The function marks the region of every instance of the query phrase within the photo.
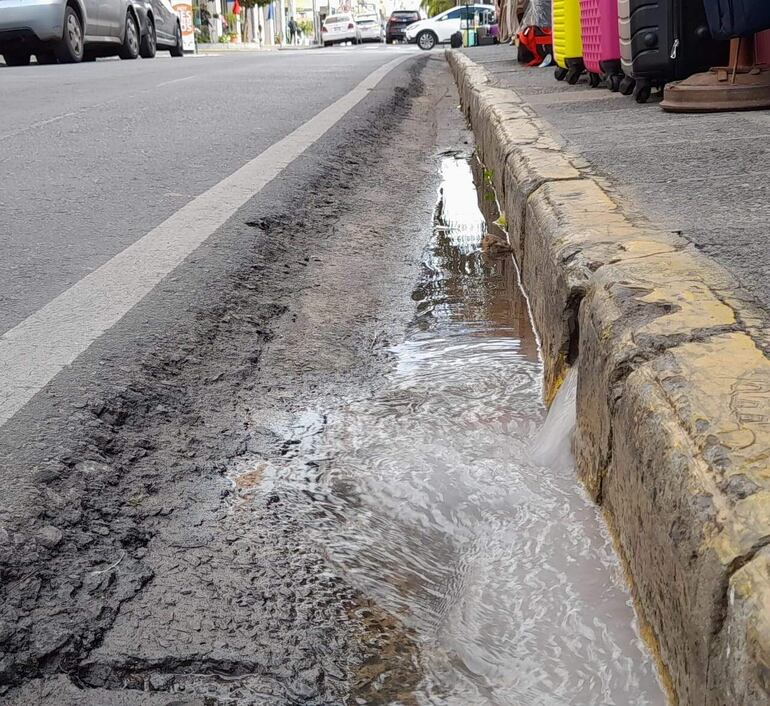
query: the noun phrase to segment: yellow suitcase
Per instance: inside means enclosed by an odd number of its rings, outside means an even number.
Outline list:
[[[552,36],[554,59],[557,66],[555,76],[557,80],[566,80],[571,84],[575,84],[584,70],[582,58],[582,47],[580,13],[580,0],[552,0]]]

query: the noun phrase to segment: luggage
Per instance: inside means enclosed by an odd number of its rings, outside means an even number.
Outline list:
[[[537,66],[541,65],[548,55],[553,53],[552,42],[552,37],[550,28],[543,28],[535,26],[528,26],[521,30],[517,35],[517,42],[518,46],[517,55],[518,62],[530,66]]]
[[[654,87],[662,87],[666,82],[683,79],[695,73],[705,71],[712,66],[725,66],[728,60],[729,43],[715,40],[711,36],[705,15],[703,0],[618,0],[621,65],[626,77],[621,83],[620,90],[627,95],[633,91],[636,102],[645,103]]]
[[[558,81],[566,79],[568,83],[575,84],[584,70],[582,55],[582,45],[580,25],[580,0],[552,0],[552,37],[555,62],[557,66],[555,76]]]
[[[621,66],[618,27],[618,0],[580,0],[580,16],[583,62],[589,74],[589,82],[593,87],[599,84],[601,77],[606,77],[608,89],[617,92],[624,76]]]
[[[461,32],[457,31],[450,36],[450,46],[455,49],[463,47],[463,38]]]
[[[706,15],[712,36],[717,39],[729,39],[735,37],[745,37],[770,28],[770,3],[766,0],[704,0]]]

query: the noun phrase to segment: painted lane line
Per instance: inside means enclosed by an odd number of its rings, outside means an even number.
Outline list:
[[[157,84],[156,88],[162,87],[177,83],[186,81],[197,77],[194,75],[184,77],[175,79],[163,82]]]
[[[396,66],[410,57],[402,56],[373,71],[352,90],[233,173],[191,201],[144,236],[85,277],[0,337],[0,427],[10,419],[61,370],[75,361],[97,338],[110,329],[235,213],[242,206],[347,114]]]

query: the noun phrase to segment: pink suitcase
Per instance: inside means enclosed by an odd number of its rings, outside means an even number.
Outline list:
[[[618,0],[580,0],[580,15],[584,65],[589,74],[589,82],[591,86],[597,86],[603,77],[606,77],[608,89],[617,91],[624,76],[621,67],[618,22]]]

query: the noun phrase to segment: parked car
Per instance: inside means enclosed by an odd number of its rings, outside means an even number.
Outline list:
[[[370,16],[356,17],[356,39],[357,43],[368,42],[382,42],[384,38],[382,27],[379,20],[375,15]]]
[[[340,14],[338,15],[330,15],[324,21],[321,29],[324,46],[330,46],[336,43],[340,43],[348,41],[353,42],[356,40],[356,26],[352,14]]]
[[[141,54],[151,56],[148,50],[153,44],[151,35],[155,31],[147,22],[147,18],[156,14],[147,12],[146,5],[157,0],[0,0],[0,52],[8,66],[28,65],[33,54],[39,64],[74,63],[116,53],[123,59],[134,59]]]
[[[154,58],[157,49],[168,50],[173,57],[180,57],[184,55],[182,34],[180,18],[172,6],[170,0],[134,0],[137,4],[137,11],[142,29],[142,34],[140,46],[140,55],[145,58]]]
[[[424,50],[430,50],[439,43],[448,43],[453,34],[465,28],[468,21],[472,21],[477,26],[481,24],[493,24],[495,9],[493,5],[479,4],[464,6],[458,6],[445,11],[429,19],[421,20],[410,25],[406,28],[405,35],[406,40],[411,43],[416,42],[419,47]]]
[[[389,43],[396,41],[403,41],[405,37],[405,30],[407,26],[422,19],[418,11],[404,10],[396,10],[390,16],[386,25],[386,41]]]

